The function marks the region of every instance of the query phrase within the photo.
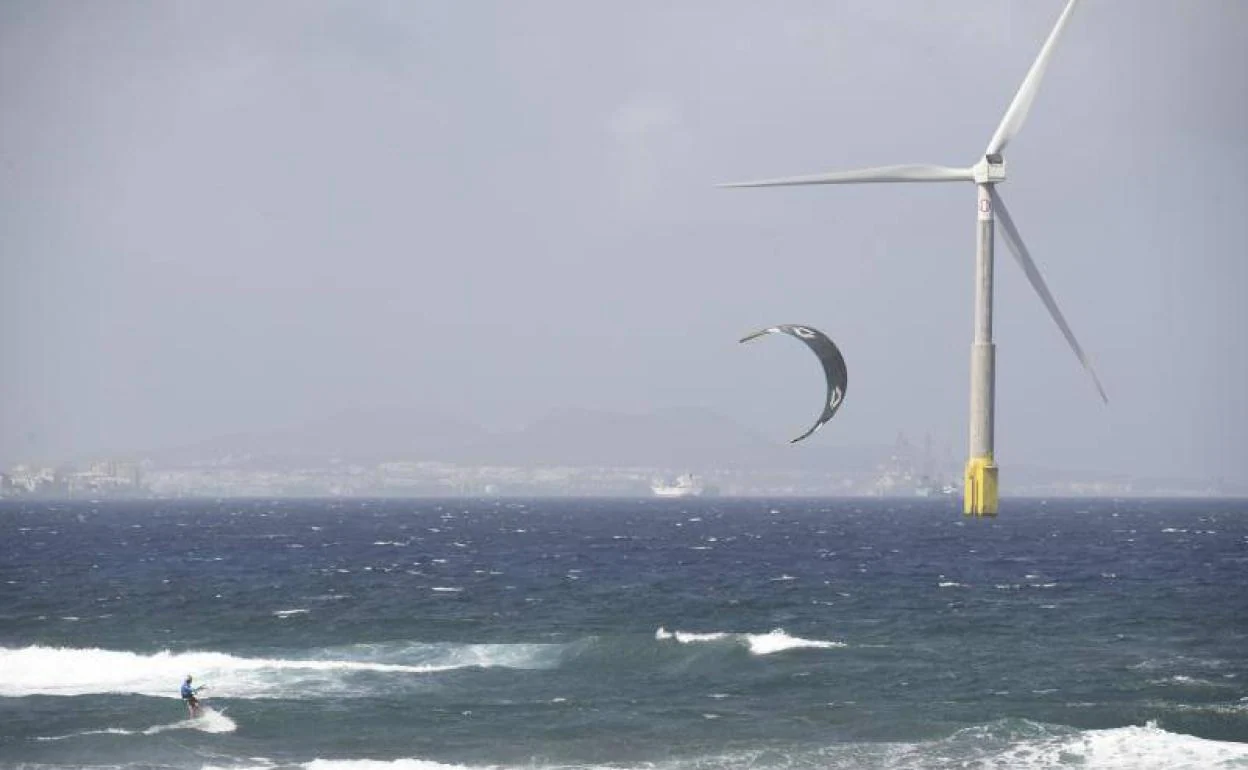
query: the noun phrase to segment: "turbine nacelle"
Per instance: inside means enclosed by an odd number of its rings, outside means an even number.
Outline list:
[[[987,155],[974,165],[971,169],[973,180],[976,184],[994,184],[1004,182],[1006,178],[1006,164],[1000,152]]]

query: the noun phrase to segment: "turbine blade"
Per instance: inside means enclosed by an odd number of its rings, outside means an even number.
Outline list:
[[[987,147],[985,154],[990,155],[1001,152],[1013,137],[1018,133],[1026,118],[1059,37],[1068,21],[1078,0],[1069,0],[1008,108]]]
[[[887,182],[927,182],[972,181],[974,177],[971,169],[921,164],[915,165],[898,165],[869,168],[812,175],[733,183],[720,184],[716,187],[728,188],[860,183]]]
[[[1012,253],[1078,359],[1091,376],[1103,401],[1108,404],[1108,398],[1095,372],[1089,359],[1079,344],[1029,253],[999,193],[996,192],[995,187],[989,186],[993,205],[1007,244]]]

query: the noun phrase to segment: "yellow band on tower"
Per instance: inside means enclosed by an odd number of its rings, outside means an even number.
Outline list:
[[[998,512],[998,468],[991,454],[972,458],[967,461],[965,472],[964,514],[978,516],[996,516]]]

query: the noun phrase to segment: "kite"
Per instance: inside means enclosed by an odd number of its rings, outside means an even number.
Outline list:
[[[818,357],[825,374],[827,385],[827,396],[822,414],[812,427],[789,443],[796,443],[808,437],[823,426],[834,416],[844,399],[847,386],[847,369],[843,356],[831,339],[821,332],[809,326],[784,324],[767,328],[744,337],[739,342],[744,343],[767,334],[788,334],[804,342]]]

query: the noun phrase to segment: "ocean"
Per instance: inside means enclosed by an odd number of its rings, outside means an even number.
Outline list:
[[[203,500],[0,503],[0,766],[7,768],[292,768],[327,770],[645,768],[651,770],[838,768],[1248,768],[1248,502],[1209,500],[1005,500],[999,519],[966,519],[950,500],[688,499]],[[203,716],[190,720],[177,692],[186,674],[205,685]]]

